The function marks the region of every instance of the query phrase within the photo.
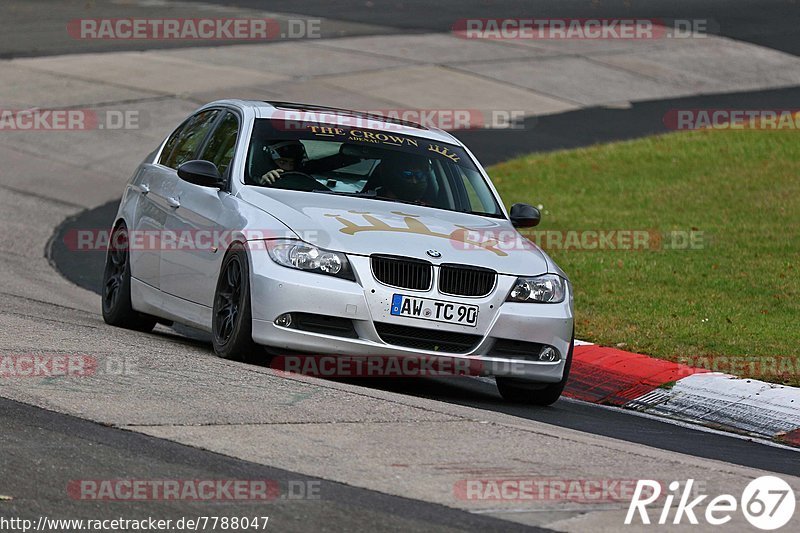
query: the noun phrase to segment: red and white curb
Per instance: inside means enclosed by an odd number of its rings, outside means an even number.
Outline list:
[[[710,427],[773,440],[786,444],[800,447],[800,388],[780,385],[752,379],[744,379],[617,349],[576,341],[571,372],[564,396],[594,403],[616,406],[668,418],[700,424]]]

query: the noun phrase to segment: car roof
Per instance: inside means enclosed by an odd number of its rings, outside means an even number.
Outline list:
[[[438,128],[426,127],[417,123],[379,114],[349,109],[301,103],[278,101],[267,101],[226,99],[209,103],[202,107],[210,107],[224,105],[252,110],[257,118],[272,118],[286,112],[288,117],[299,117],[303,121],[336,125],[356,126],[379,131],[384,130],[463,146],[456,138],[447,132]]]

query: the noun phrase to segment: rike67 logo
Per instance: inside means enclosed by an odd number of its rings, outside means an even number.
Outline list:
[[[704,494],[697,495],[693,489],[695,479],[688,479],[681,490],[681,483],[677,481],[671,482],[661,505],[662,487],[658,481],[650,480],[638,480],[624,523],[628,525],[639,521],[643,524],[668,524],[673,513],[671,524],[689,523],[697,526],[702,518],[709,525],[722,525],[731,521],[735,513],[740,511],[751,525],[761,530],[775,530],[787,524],[794,514],[796,503],[795,493],[789,484],[777,476],[762,476],[750,482],[743,491],[739,499],[730,494],[721,494],[705,502],[710,495]],[[651,517],[648,509],[656,511],[656,517]],[[704,505],[705,509],[702,514],[698,508]],[[678,500],[673,512],[673,503]]]

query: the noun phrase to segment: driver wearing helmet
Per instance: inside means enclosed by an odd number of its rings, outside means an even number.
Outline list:
[[[277,168],[269,171],[262,175],[258,180],[261,185],[270,185],[280,178],[282,173],[300,170],[303,165],[308,159],[304,145],[300,141],[294,140],[276,142],[266,147],[273,161]]]
[[[411,156],[399,157],[395,156],[384,160],[381,164],[381,173],[383,185],[380,189],[382,195],[404,201],[425,203],[423,197],[428,191],[431,179],[431,170],[428,161],[424,158],[417,156]]]

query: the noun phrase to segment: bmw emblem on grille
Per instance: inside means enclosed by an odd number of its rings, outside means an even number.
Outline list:
[[[441,257],[441,253],[438,251],[434,249],[430,249],[426,251],[426,254],[433,258],[437,258]]]

